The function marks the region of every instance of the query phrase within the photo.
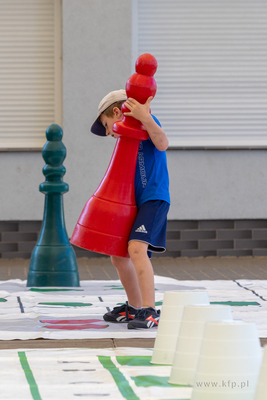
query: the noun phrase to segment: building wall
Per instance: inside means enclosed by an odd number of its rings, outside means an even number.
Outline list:
[[[63,51],[64,123],[65,141],[68,151],[66,180],[70,183],[70,194],[65,195],[66,213],[69,230],[72,230],[82,208],[99,184],[106,170],[114,144],[113,138],[99,138],[89,133],[90,125],[94,118],[99,100],[109,91],[124,86],[126,81],[131,74],[131,2],[116,0],[110,4],[105,1],[75,1],[63,0]],[[170,174],[172,204],[168,219],[175,220],[194,219],[198,220],[209,219],[261,219],[267,216],[265,200],[267,193],[267,162],[266,151],[248,150],[223,151],[207,150],[168,150],[167,155]],[[110,32],[111,39],[107,47],[106,31]],[[105,21],[102,26],[98,21]]]
[[[64,163],[67,170],[64,180],[71,188],[64,196],[65,214],[68,232],[70,236],[85,203],[97,188],[107,168],[115,143],[114,139],[96,137],[90,133],[90,126],[94,119],[99,101],[108,92],[125,86],[126,81],[131,74],[131,0],[126,0],[63,0],[63,128],[64,132],[63,141],[67,149],[67,157]],[[248,150],[168,150],[167,155],[170,174],[172,204],[169,215],[169,220],[215,220],[262,219],[266,218],[267,172],[267,162],[266,151]],[[0,208],[0,221],[41,221],[43,214],[44,196],[38,190],[39,184],[45,180],[41,170],[44,164],[41,153],[1,153],[0,160],[1,175]]]
[[[267,217],[267,185],[267,154],[265,150],[202,150],[188,151],[168,150],[168,163],[170,175],[170,184],[172,204],[169,215],[169,219],[194,219],[198,220],[215,219],[259,219]]]
[[[67,169],[66,180],[70,186],[70,192],[64,196],[68,231],[71,233],[85,203],[97,188],[106,170],[111,157],[115,142],[114,138],[106,138],[98,137],[90,133],[90,127],[95,118],[100,100],[110,91],[124,88],[126,82],[131,73],[131,1],[115,0],[110,1],[102,0],[63,0],[63,117],[64,140],[68,153],[65,164]]]

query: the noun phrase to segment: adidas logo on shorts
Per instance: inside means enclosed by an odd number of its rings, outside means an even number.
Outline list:
[[[135,230],[135,232],[144,233],[148,233],[144,225],[141,225],[140,227]]]

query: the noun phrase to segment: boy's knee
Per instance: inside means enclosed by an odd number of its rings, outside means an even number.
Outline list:
[[[129,266],[130,259],[128,258],[121,257],[115,256],[111,256],[111,261],[113,265],[118,271],[122,271],[128,268]]]
[[[111,256],[111,261],[114,267],[119,268],[123,261],[124,260],[120,257],[115,256]]]
[[[144,242],[132,240],[132,241],[129,242],[128,247],[128,251],[131,259],[134,259],[135,257],[146,256],[147,254],[147,252],[148,244]]]

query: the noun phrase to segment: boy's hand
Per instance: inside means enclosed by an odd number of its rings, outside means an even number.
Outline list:
[[[164,131],[154,120],[149,111],[150,107],[150,103],[153,97],[149,97],[144,105],[132,98],[127,99],[125,103],[130,112],[125,112],[124,115],[133,117],[140,121],[143,124],[156,148],[161,151],[167,150],[169,144],[168,139]]]
[[[124,115],[127,116],[131,116],[135,118],[145,125],[146,120],[150,117],[150,111],[149,113],[150,106],[150,102],[151,102],[153,98],[152,96],[147,99],[147,100],[145,104],[140,103],[136,100],[132,98],[128,98],[125,104],[130,111],[131,112],[125,112]]]

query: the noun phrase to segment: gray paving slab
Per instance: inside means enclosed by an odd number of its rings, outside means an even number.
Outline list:
[[[129,347],[154,348],[155,339],[149,338],[144,338],[140,339],[136,338],[128,339],[118,339],[106,338],[104,339],[82,339],[58,340],[40,339],[30,340],[26,340],[0,341],[0,349],[18,349],[22,348],[26,349],[35,348],[106,348]]]
[[[220,279],[224,280],[243,279],[267,279],[267,257],[201,257],[191,258],[183,257],[179,258],[167,257],[156,257],[152,258],[152,262],[154,269],[156,275],[171,277],[180,280],[216,280]],[[118,279],[117,273],[111,262],[109,257],[88,258],[84,257],[77,259],[80,278],[82,280],[103,280]],[[18,259],[0,259],[0,280],[15,279],[27,279],[28,268],[30,260]]]

